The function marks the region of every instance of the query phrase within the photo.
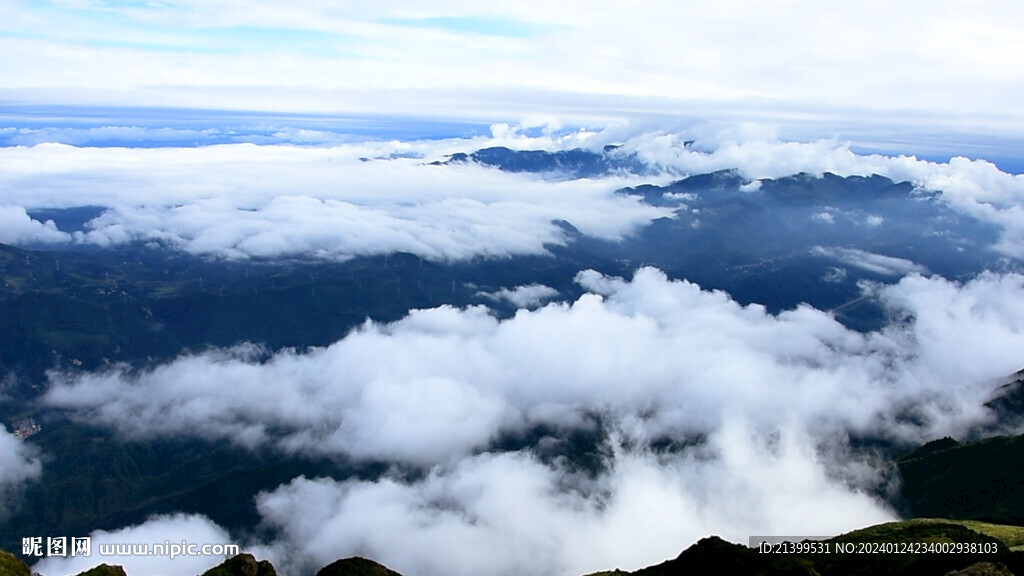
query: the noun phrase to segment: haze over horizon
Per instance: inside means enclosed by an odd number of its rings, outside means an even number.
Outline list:
[[[16,0],[0,6],[0,57],[9,64],[0,72],[0,101],[24,105],[122,106],[330,114],[368,114],[545,126],[605,126],[629,123],[632,131],[670,130],[695,121],[758,125],[762,135],[780,130],[783,138],[859,140],[913,136],[963,140],[939,144],[986,145],[1001,137],[1019,145],[1022,50],[1017,36],[1024,16],[1011,0],[964,3],[807,2],[638,3],[497,2],[486,5],[392,1],[357,7],[303,1],[284,4],[268,0],[126,2],[101,0]]]

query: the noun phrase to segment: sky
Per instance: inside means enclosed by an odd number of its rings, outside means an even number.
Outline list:
[[[11,0],[0,7],[1,102],[113,105],[289,112],[378,113],[428,117],[581,124],[636,123],[714,117],[787,125],[802,124],[822,138],[830,131],[862,136],[865,122],[877,133],[894,124],[924,132],[1011,137],[1020,130],[1024,50],[1018,32],[1024,24],[1024,9],[1012,0],[919,2],[818,2],[797,0],[700,2],[410,2],[398,0],[362,5],[301,0],[285,3],[272,0]]]
[[[755,194],[762,180],[800,174],[883,175],[935,194],[943,205],[999,229],[990,250],[1006,267],[970,278],[942,279],[914,261],[853,246],[819,246],[812,254],[890,278],[890,283],[861,286],[900,321],[870,334],[853,331],[808,305],[774,314],[648,267],[622,279],[580,269],[576,301],[538,282],[478,294],[481,305],[413,310],[392,324],[369,321],[329,347],[267,352],[256,343],[196,352],[141,371],[120,365],[99,373],[51,373],[41,404],[137,438],[190,437],[263,451],[385,461],[421,471],[413,480],[386,475],[373,481],[301,477],[253,496],[262,520],[279,538],[244,543],[290,573],[304,574],[347,554],[371,555],[405,574],[571,574],[655,564],[712,532],[740,542],[753,533],[830,534],[897,517],[872,495],[892,481],[848,445],[851,433],[914,443],[984,424],[990,415],[980,408],[999,379],[1021,368],[1024,339],[1024,147],[1024,5],[1013,1],[843,2],[794,0],[690,2],[323,2],[316,0],[6,0],[0,10],[0,242],[37,248],[116,247],[132,241],[213,259],[344,259],[402,251],[440,263],[538,254],[569,241],[558,221],[568,221],[585,237],[624,239],[672,212],[616,190],[734,168]],[[474,164],[432,164],[482,147],[600,151],[610,144],[643,162],[644,174],[621,171],[590,178],[504,172]],[[514,451],[489,451],[496,438],[540,425],[600,431],[608,435],[603,470],[588,478],[534,446]],[[172,515],[94,535],[94,543],[233,537],[204,516]],[[0,516],[45,466],[45,454],[0,428]],[[77,206],[96,206],[96,217],[78,228],[62,228],[40,212]],[[199,573],[208,565],[155,563],[125,560],[130,575]],[[75,574],[89,565],[49,558],[32,568],[48,576]],[[655,440],[687,441],[703,437],[699,449],[664,453],[654,449]],[[827,226],[843,215],[826,206],[809,225]],[[519,312],[498,320],[486,306],[510,302]],[[887,227],[885,214],[870,214],[864,226]]]

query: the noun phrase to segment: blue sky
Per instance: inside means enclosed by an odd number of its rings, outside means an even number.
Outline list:
[[[429,97],[423,112],[452,115],[488,115],[512,107],[559,114],[551,95],[613,96],[650,107],[649,99],[658,99],[661,111],[683,110],[693,103],[721,102],[764,110],[784,105],[807,109],[911,111],[956,114],[959,121],[1020,120],[1024,55],[1018,33],[1024,23],[1024,11],[1016,2],[813,2],[805,1],[684,3],[668,2],[498,2],[485,4],[390,1],[359,7],[311,1],[231,0],[12,0],[0,8],[0,54],[7,64],[0,73],[1,97],[134,104],[149,102],[196,107],[334,111],[411,109]],[[581,115],[622,115],[599,106],[576,112]]]
[[[346,118],[416,118],[445,127],[435,136],[455,136],[463,123],[485,126],[495,122],[560,128],[629,125],[639,130],[680,130],[701,122],[740,127],[741,132],[803,140],[826,138],[851,141],[857,149],[943,158],[958,154],[991,158],[1017,172],[1024,118],[1024,46],[1017,31],[1024,28],[1024,7],[1013,1],[947,2],[815,2],[804,0],[701,2],[509,2],[475,3],[389,1],[360,6],[306,0],[10,0],[0,8],[0,100],[13,118],[7,128],[31,127],[24,111],[62,105],[65,116],[77,107],[250,111]]]

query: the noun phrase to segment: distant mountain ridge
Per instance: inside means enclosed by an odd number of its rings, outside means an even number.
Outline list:
[[[493,147],[481,149],[471,153],[456,153],[451,155],[448,160],[434,164],[453,164],[473,162],[486,166],[493,166],[507,172],[556,173],[565,178],[587,178],[607,175],[615,172],[622,171],[638,174],[646,174],[652,171],[634,154],[626,154],[618,152],[618,147],[609,144],[599,153],[579,148],[557,151],[535,150],[513,150],[506,147]]]

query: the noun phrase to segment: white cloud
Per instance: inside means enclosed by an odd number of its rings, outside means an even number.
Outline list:
[[[6,427],[0,424],[0,518],[6,518],[15,506],[25,483],[37,478],[41,473],[41,462],[37,457],[36,450],[30,445],[24,443],[12,434],[7,431]]]
[[[592,479],[574,476],[555,465],[545,465],[525,452],[475,455],[449,467],[435,468],[421,481],[406,483],[386,478],[374,482],[300,478],[258,497],[258,508],[266,523],[281,530],[282,538],[276,545],[309,570],[337,558],[365,554],[400,572],[425,576],[523,573],[578,574],[616,567],[633,570],[676,555],[685,544],[714,533],[741,543],[752,534],[831,534],[856,526],[891,520],[894,516],[869,497],[829,479],[807,436],[793,429],[782,432],[775,447],[768,447],[764,436],[732,422],[713,434],[703,455],[684,457],[659,457],[650,453],[618,451],[608,472]]]
[[[404,251],[436,260],[543,253],[545,244],[565,243],[564,231],[552,222],[566,219],[584,234],[611,239],[626,237],[653,220],[671,213],[613,193],[618,188],[646,183],[662,184],[684,175],[736,168],[751,182],[801,173],[869,176],[875,174],[913,183],[919,190],[940,192],[939,201],[962,214],[999,226],[1003,232],[993,248],[1016,259],[1024,256],[1024,175],[1006,174],[989,162],[955,158],[943,164],[905,156],[857,155],[847,145],[825,140],[807,143],[766,140],[728,141],[708,132],[696,145],[684,146],[688,134],[634,133],[620,129],[528,137],[512,127],[496,137],[413,142],[371,142],[327,148],[306,148],[244,144],[193,148],[133,149],[96,149],[47,144],[26,148],[0,148],[0,192],[6,200],[11,241],[67,241],[69,236],[50,225],[29,220],[22,209],[94,205],[110,208],[74,240],[108,246],[136,239],[159,241],[189,252],[235,258],[293,256],[333,258]],[[614,154],[633,154],[662,173],[644,177],[624,175],[566,181],[547,180],[532,174],[510,174],[470,164],[431,167],[430,161],[452,153],[499,145],[520,149],[599,148],[621,137],[626,141]],[[881,216],[867,214],[864,224],[875,227]],[[363,162],[360,158],[393,158]]]
[[[762,181],[758,180],[753,180],[753,181],[743,184],[739,187],[740,191],[747,192],[754,192],[759,191],[762,185]]]
[[[818,213],[814,214],[812,218],[817,221],[828,224],[832,224],[836,221],[834,216],[831,212],[823,211]]]
[[[131,576],[192,576],[202,573],[225,560],[225,556],[182,554],[171,558],[167,555],[104,555],[100,553],[108,546],[125,545],[146,545],[151,554],[153,550],[152,545],[164,545],[168,551],[171,544],[199,545],[194,551],[201,552],[204,545],[231,545],[236,544],[225,530],[202,515],[175,514],[151,517],[144,523],[111,531],[97,530],[90,533],[90,554],[70,557],[47,557],[32,565],[33,572],[53,576],[71,576],[88,570],[102,563],[122,566]]]
[[[896,182],[911,182],[917,190],[941,193],[940,200],[956,211],[982,221],[993,223],[1002,229],[1001,238],[992,248],[1008,256],[1019,259],[1024,257],[1024,174],[1008,174],[989,161],[954,157],[945,163],[921,160],[913,156],[860,155],[853,152],[848,143],[824,140],[809,142],[782,141],[760,137],[733,140],[719,127],[711,131],[697,130],[698,134],[684,133],[650,133],[630,138],[620,149],[622,153],[635,153],[648,164],[676,174],[699,174],[734,168],[750,181],[766,178],[781,178],[802,172],[819,175],[829,172],[842,176],[885,176]],[[696,145],[685,146],[684,142],[695,137]],[[877,220],[870,216],[866,223],[874,226]]]
[[[963,286],[937,277],[928,278],[912,275],[891,286],[879,289],[884,298],[913,317],[906,334],[918,345],[919,362],[935,372],[948,374],[947,378],[979,382],[998,373],[1011,374],[1024,367],[1024,362],[1016,354],[1015,347],[1023,343],[1021,339],[1024,322],[1024,302],[1018,298],[1024,290],[1024,277],[1017,274],[1002,275],[986,273]],[[964,405],[963,410],[971,410],[970,405]]]
[[[93,128],[68,128],[60,127],[7,129],[3,135],[7,145],[16,146],[31,146],[44,143],[60,143],[72,145],[88,145],[100,142],[142,143],[151,144],[155,142],[206,143],[216,136],[220,135],[219,131],[164,128],[146,128],[134,126],[105,126]]]
[[[578,278],[589,293],[571,305],[553,304],[499,322],[482,307],[414,310],[404,319],[388,325],[369,323],[333,345],[304,352],[282,351],[264,363],[255,363],[248,347],[191,355],[134,376],[120,369],[72,377],[56,375],[45,401],[138,437],[187,434],[254,447],[269,444],[286,450],[334,453],[428,465],[457,459],[485,446],[500,433],[536,424],[574,422],[585,412],[606,413],[616,421],[631,422],[630,433],[642,438],[671,437],[716,429],[729,414],[769,427],[797,414],[805,425],[866,431],[895,418],[895,411],[914,403],[934,416],[922,429],[905,431],[914,440],[960,429],[963,410],[979,406],[987,390],[975,388],[979,381],[1012,372],[1017,361],[1013,353],[1024,318],[1011,313],[1002,321],[964,311],[949,334],[986,333],[980,340],[1006,342],[986,368],[970,371],[935,371],[923,361],[926,346],[947,346],[936,330],[925,340],[913,330],[966,295],[993,292],[1007,295],[990,306],[1013,309],[1020,278],[986,276],[961,288],[940,279],[905,278],[895,286],[877,288],[880,297],[914,313],[916,324],[866,336],[848,330],[824,313],[805,306],[773,317],[756,305],[741,307],[723,293],[702,291],[692,283],[667,281],[660,272],[644,268],[629,282],[588,272]],[[942,358],[976,364],[951,351]]]
[[[613,239],[621,238],[670,211],[645,205],[635,198],[613,194],[616,189],[636,180],[621,178],[551,182],[532,175],[506,173],[474,165],[433,166],[412,157],[365,162],[359,158],[387,156],[396,152],[417,152],[417,144],[383,143],[316,149],[244,145],[230,145],[191,149],[84,149],[52,144],[0,150],[0,191],[7,200],[28,207],[61,207],[89,204],[109,207],[107,212],[90,222],[88,230],[74,234],[76,241],[104,246],[134,240],[155,240],[188,252],[233,258],[306,256],[337,258],[402,251],[437,260],[545,253],[545,245],[563,244],[568,240],[554,221],[567,220],[584,234]],[[12,239],[25,238],[67,241],[70,236],[23,218]],[[438,157],[455,142],[419,144]],[[4,213],[12,219],[25,211],[15,206]],[[459,140],[459,145],[472,145],[473,141]]]
[[[72,239],[70,234],[60,231],[52,220],[41,222],[30,217],[22,206],[0,206],[0,243],[9,244],[58,243],[68,242]]]
[[[540,305],[545,301],[557,297],[559,292],[551,287],[535,283],[529,285],[517,286],[512,289],[503,288],[493,293],[479,292],[475,295],[497,302],[506,301],[512,304],[518,308],[534,308]]]
[[[814,255],[835,259],[844,264],[878,274],[892,276],[905,276],[909,274],[927,274],[927,268],[906,259],[888,256],[851,248],[829,247],[817,246],[810,251]]]

